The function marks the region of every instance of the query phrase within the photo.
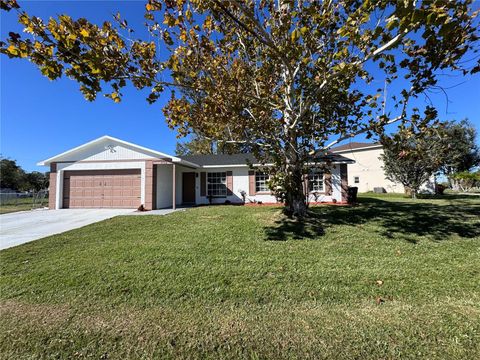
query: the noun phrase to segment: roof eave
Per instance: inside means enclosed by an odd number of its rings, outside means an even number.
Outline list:
[[[331,149],[330,151],[335,154],[346,153],[354,151],[370,150],[371,149],[380,148],[384,147],[380,144],[376,144],[374,145],[361,147],[344,149],[338,150]]]

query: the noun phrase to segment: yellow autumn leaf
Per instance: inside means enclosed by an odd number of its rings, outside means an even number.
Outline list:
[[[295,29],[291,34],[291,38],[292,42],[296,42],[300,37],[300,34],[298,29]]]
[[[7,49],[8,52],[13,55],[17,55],[18,54],[18,50],[14,45],[10,45]]]
[[[83,37],[87,37],[89,36],[89,32],[85,29],[82,29],[80,33]]]
[[[146,5],[146,9],[147,11],[151,11],[152,9],[152,8],[151,4],[147,3]]]
[[[186,40],[187,42],[187,32],[183,29],[182,29],[179,37],[181,40],[185,42]]]

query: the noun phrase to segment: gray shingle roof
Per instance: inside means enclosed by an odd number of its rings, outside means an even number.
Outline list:
[[[194,155],[181,156],[180,159],[188,161],[201,166],[210,166],[215,165],[219,166],[224,165],[245,165],[249,163],[254,164],[258,164],[259,162],[252,153],[241,153],[239,154],[216,154]],[[315,161],[345,162],[353,162],[352,160],[337,154],[330,153],[321,157],[316,158]]]
[[[180,159],[188,161],[197,164],[201,166],[208,165],[245,165],[249,161],[252,163],[258,163],[258,162],[252,153],[241,153],[239,154],[213,154],[197,155],[193,155],[181,156]]]

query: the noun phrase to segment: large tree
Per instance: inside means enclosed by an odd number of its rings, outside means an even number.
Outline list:
[[[13,160],[6,158],[0,158],[0,188],[5,189],[18,190],[22,190],[25,182],[25,177],[26,175],[23,169]]]
[[[36,171],[28,173],[23,170],[17,163],[16,160],[0,157],[0,188],[7,189],[25,191],[33,190],[37,191],[48,188],[48,177],[46,174]]]
[[[89,101],[102,91],[115,101],[121,101],[122,89],[129,82],[137,88],[152,88],[148,100],[153,103],[165,90],[170,90],[170,100],[163,110],[168,124],[183,136],[192,131],[218,141],[249,144],[260,161],[276,164],[272,171],[280,172],[288,213],[301,217],[305,215],[306,208],[303,184],[305,165],[315,155],[342,140],[362,132],[381,133],[384,126],[393,122],[413,119],[428,122],[437,116],[432,105],[421,109],[411,106],[410,101],[438,84],[438,73],[455,70],[463,74],[478,72],[480,65],[464,62],[465,54],[478,51],[478,19],[471,9],[472,0],[455,1],[333,0],[323,1],[281,0],[149,0],[146,7],[147,28],[159,41],[136,40],[127,22],[117,13],[114,23],[106,22],[99,26],[84,19],[73,19],[66,14],[45,21],[21,11],[15,0],[2,0],[2,9],[17,11],[27,37],[12,32],[0,50],[10,57],[25,57],[39,67],[44,75],[54,80],[64,74],[80,83],[80,89]],[[389,88],[389,101],[396,105],[385,112],[385,103],[374,79],[396,84]]]

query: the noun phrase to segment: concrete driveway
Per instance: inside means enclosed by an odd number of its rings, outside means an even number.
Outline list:
[[[52,235],[60,233],[87,225],[120,215],[132,214],[135,210],[127,209],[63,209],[59,210],[37,210],[0,215],[0,250],[18,245]]]

